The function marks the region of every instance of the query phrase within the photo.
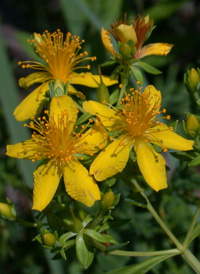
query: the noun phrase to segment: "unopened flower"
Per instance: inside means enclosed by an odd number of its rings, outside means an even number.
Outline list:
[[[82,125],[82,130],[77,133],[75,125],[77,117],[77,111],[76,106],[72,99],[68,96],[64,95],[59,97],[53,97],[50,106],[50,112],[46,111],[47,115],[30,122],[29,126],[33,131],[32,138],[23,142],[7,146],[7,155],[15,158],[35,160],[45,160],[34,172],[33,209],[41,211],[50,203],[56,191],[62,175],[64,176],[64,180],[66,191],[72,198],[88,206],[92,206],[96,200],[100,200],[100,192],[98,187],[92,176],[88,174],[87,169],[81,164],[79,160],[83,160],[81,154],[92,155],[105,146],[106,133],[100,124],[94,124],[90,129],[85,132],[86,127]]]
[[[160,91],[156,90],[154,86],[147,86],[142,94],[139,90],[132,90],[132,93],[127,95],[121,102],[122,111],[114,108],[115,107],[110,108],[104,105],[94,101],[88,101],[84,102],[83,106],[86,111],[97,116],[108,131],[113,134],[110,138],[112,142],[96,157],[90,167],[90,174],[93,174],[97,181],[102,181],[122,171],[128,161],[130,149],[133,148],[136,154],[138,166],[145,180],[154,190],[158,191],[167,187],[167,182],[165,166],[165,161],[162,155],[156,152],[151,144],[159,145],[165,153],[168,148],[185,151],[193,149],[193,141],[184,138],[173,132],[171,128],[159,121],[159,117],[156,116],[167,111],[164,109],[160,112],[161,100],[161,95]],[[160,118],[171,118],[168,115],[165,117]]]
[[[74,94],[78,96],[82,99],[84,99],[84,95],[76,90],[73,86],[75,84],[91,87],[98,87],[100,80],[98,75],[93,75],[89,72],[83,73],[77,73],[76,70],[84,68],[90,69],[90,65],[82,66],[78,64],[87,60],[95,61],[97,57],[87,57],[88,53],[84,52],[80,53],[84,40],[80,41],[79,37],[73,36],[68,32],[64,38],[63,32],[58,31],[51,34],[47,31],[42,35],[34,33],[34,40],[28,40],[35,50],[35,51],[44,61],[43,63],[31,61],[18,62],[24,68],[30,68],[38,71],[32,73],[26,77],[19,80],[19,85],[24,88],[28,88],[35,83],[39,83],[40,85],[18,105],[13,114],[18,121],[23,121],[34,116],[40,112],[45,102],[45,94],[48,89],[48,85],[50,81],[55,81],[59,78],[64,84],[69,83],[68,92],[73,95]],[[118,82],[116,80],[112,80],[107,76],[103,76],[104,83],[109,86]]]
[[[121,59],[120,55],[117,53],[111,40],[111,35],[113,36],[117,43],[119,42],[123,44],[120,47],[119,51],[121,55],[126,57],[130,56],[130,58],[136,59],[140,59],[146,56],[153,55],[167,55],[170,51],[173,46],[172,44],[164,43],[155,43],[142,46],[149,37],[151,33],[154,28],[154,24],[152,19],[150,19],[148,15],[144,17],[138,15],[136,19],[131,21],[130,26],[127,22],[126,15],[125,15],[123,20],[118,21],[111,25],[111,29],[107,31],[102,27],[101,35],[102,41],[106,49],[116,58]]]

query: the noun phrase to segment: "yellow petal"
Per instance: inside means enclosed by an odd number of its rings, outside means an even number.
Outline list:
[[[114,29],[114,30],[116,34],[118,39],[123,43],[128,43],[129,40],[132,40],[134,42],[134,46],[137,42],[137,38],[135,30],[133,27],[133,25],[121,24],[119,26]]]
[[[54,121],[58,124],[60,119],[60,116],[66,113],[66,117],[69,123],[69,134],[73,128],[75,123],[77,119],[77,109],[76,105],[72,99],[72,98],[66,95],[62,95],[64,96],[54,97],[52,98],[50,106],[50,116],[53,117],[54,117]]]
[[[144,141],[140,140],[137,141],[135,141],[134,148],[136,153],[138,166],[146,182],[156,191],[158,191],[162,189],[167,188],[167,180],[165,166],[165,161],[163,157],[161,155],[154,151],[155,150]]]
[[[76,90],[73,86],[69,84],[68,89],[68,93],[74,95],[75,95],[81,99],[81,100],[85,100],[85,95],[81,92]]]
[[[16,144],[11,145],[7,145],[6,149],[7,149],[6,155],[10,157],[21,159],[27,159],[31,160],[36,158],[35,155],[35,154],[41,150],[40,146],[38,146],[36,142],[32,139],[30,139],[23,142],[20,142]],[[45,159],[43,158],[38,156],[37,160],[38,159]]]
[[[161,43],[155,43],[153,44],[149,44],[143,47],[140,52],[137,58],[139,59],[145,57],[145,56],[154,55],[167,55],[170,51],[173,46],[173,44]]]
[[[56,191],[60,181],[60,179],[62,175],[61,171],[56,167],[58,166],[53,165],[51,161],[50,161],[46,164],[44,164],[38,167],[33,174],[34,178],[33,202],[33,205],[32,209],[36,210],[41,211],[49,204],[53,197]]]
[[[100,200],[100,192],[98,186],[92,177],[88,173],[87,169],[77,160],[74,159],[70,161],[70,162],[64,169],[64,179],[66,190],[69,196],[70,196],[74,199],[84,204],[89,207],[94,206],[92,205],[96,202],[94,201]]]
[[[119,138],[114,141],[103,150],[96,158],[91,165],[90,170],[90,174],[93,174],[96,180],[98,181],[102,181],[122,171],[126,165],[127,162],[129,157],[129,145],[125,144],[122,139],[122,138],[123,137]]]
[[[112,130],[113,129],[117,126],[121,125],[122,121],[122,119],[119,114],[118,114],[112,109],[111,109],[103,104],[93,101],[89,100],[91,101],[86,101],[83,103],[83,107],[85,111],[89,112],[90,114],[95,115],[100,119],[102,123],[108,130]]]
[[[103,28],[102,27],[101,34],[101,38],[103,43],[105,47],[113,56],[117,57],[117,54],[112,43],[111,38],[108,31],[107,31]]]
[[[105,130],[101,124],[99,124],[95,123],[87,132],[82,135],[80,139],[76,145],[76,149],[77,153],[92,154],[98,152],[99,150],[104,148],[107,143],[107,134]]]
[[[48,72],[35,72],[30,74],[26,77],[20,78],[19,81],[19,86],[24,88],[26,89],[32,85],[36,83],[41,83],[49,81],[52,77]]]
[[[164,125],[159,125],[152,128],[151,129],[151,137],[152,135],[155,139],[151,141],[153,143],[157,145],[161,145],[161,144],[158,140],[162,141],[162,145],[166,147],[166,148],[184,151],[193,150],[193,147],[194,141],[190,140],[188,140],[184,138],[172,131],[165,125],[163,124]]]
[[[158,112],[161,106],[161,92],[158,90],[152,85],[148,85],[144,90],[143,95],[144,93],[144,96],[148,99],[150,104],[149,108],[149,112],[154,106],[156,116],[157,114],[157,110]]]
[[[40,113],[42,109],[45,102],[45,98],[44,96],[46,91],[49,89],[48,84],[49,83],[46,83],[41,85],[28,95],[16,108],[13,114],[18,121],[24,121]]]
[[[100,76],[98,75],[94,75],[88,72],[86,73],[74,73],[73,76],[70,80],[70,84],[74,85],[72,84],[82,85],[94,88],[98,87],[100,83]],[[103,82],[106,86],[110,86],[118,83],[118,80],[116,79],[112,79],[108,76],[103,76],[102,74],[102,78]]]

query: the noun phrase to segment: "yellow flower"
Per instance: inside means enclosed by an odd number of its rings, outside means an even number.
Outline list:
[[[26,77],[19,80],[19,85],[24,88],[28,88],[35,83],[40,83],[42,84],[38,87],[28,96],[21,103],[15,110],[13,114],[18,121],[24,121],[40,113],[45,102],[45,98],[44,96],[49,87],[48,85],[50,81],[54,81],[59,78],[64,84],[69,83],[68,93],[73,95],[74,94],[78,96],[82,99],[84,99],[84,95],[76,90],[72,85],[76,84],[91,87],[98,87],[100,80],[99,75],[93,75],[89,72],[85,73],[77,73],[75,69],[80,69],[85,68],[90,69],[90,65],[84,66],[79,66],[78,64],[83,61],[88,60],[94,61],[97,57],[85,57],[89,54],[86,52],[79,53],[82,47],[81,45],[85,40],[80,41],[79,37],[73,36],[69,33],[67,33],[65,39],[63,34],[59,30],[51,34],[47,31],[42,35],[34,33],[34,40],[28,40],[30,44],[34,47],[35,51],[46,63],[41,63],[32,61],[18,62],[24,68],[29,68],[37,70]],[[104,83],[109,86],[117,83],[117,80],[112,80],[107,76],[103,76]]]
[[[91,101],[84,102],[83,106],[85,110],[92,114],[97,116],[105,127],[114,134],[111,138],[112,142],[99,154],[90,166],[90,174],[94,174],[95,179],[98,181],[104,180],[122,171],[128,161],[130,149],[133,148],[136,154],[138,166],[145,180],[154,190],[158,191],[167,187],[167,183],[165,165],[165,160],[160,154],[156,152],[151,144],[159,145],[165,153],[168,148],[185,151],[193,149],[193,141],[185,139],[177,134],[155,117],[161,113],[166,113],[165,108],[160,112],[161,99],[161,95],[160,91],[156,90],[154,86],[147,86],[142,94],[139,90],[133,91],[121,101],[122,111],[118,110],[113,107],[111,108],[97,102]],[[166,115],[167,120],[171,118]]]
[[[131,20],[131,24],[129,26],[127,23],[126,14],[123,19],[111,25],[111,30],[107,31],[102,27],[101,35],[102,41],[106,49],[116,58],[121,58],[115,50],[113,43],[112,44],[110,33],[116,41],[116,42],[120,42],[124,44],[127,44],[129,40],[132,40],[134,44],[134,51],[131,57],[135,59],[140,59],[146,56],[153,55],[167,55],[170,51],[173,46],[172,44],[162,43],[157,43],[149,44],[143,47],[144,42],[148,39],[154,27],[153,20],[148,17],[150,16],[141,17],[139,14],[135,20]]]
[[[47,159],[34,172],[33,209],[41,211],[50,203],[56,191],[62,175],[64,176],[64,180],[66,191],[72,198],[88,206],[92,206],[96,200],[100,200],[100,192],[98,187],[92,176],[88,174],[87,169],[80,163],[79,159],[82,160],[82,154],[91,155],[91,156],[106,145],[105,137],[106,133],[100,124],[94,124],[90,129],[85,132],[86,127],[82,126],[82,130],[78,133],[75,132],[75,124],[77,117],[77,111],[76,106],[72,99],[68,96],[64,95],[59,97],[54,97],[51,102],[50,107],[50,112],[46,111],[49,120],[44,116],[33,121],[31,121],[29,126],[33,131],[32,138],[23,142],[7,146],[7,155],[11,157],[23,159],[29,159],[33,161]]]

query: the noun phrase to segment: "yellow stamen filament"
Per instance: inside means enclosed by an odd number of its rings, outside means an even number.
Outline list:
[[[54,80],[58,78],[65,84],[73,77],[74,70],[82,68],[90,69],[90,65],[82,66],[77,66],[80,62],[88,60],[95,61],[97,57],[85,57],[89,54],[85,51],[79,54],[79,52],[82,48],[81,44],[84,43],[84,40],[80,41],[80,37],[73,36],[68,32],[64,40],[64,34],[59,30],[51,34],[47,30],[43,35],[37,34],[37,38],[32,40],[27,40],[34,48],[36,53],[45,61],[47,65],[44,65],[38,62],[31,61],[17,62],[23,68],[30,68],[38,70],[45,71],[50,74],[45,76],[45,81]]]

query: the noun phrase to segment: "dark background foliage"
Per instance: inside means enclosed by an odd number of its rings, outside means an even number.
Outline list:
[[[100,38],[100,31],[102,26],[108,28],[109,24],[127,12],[129,17],[134,17],[139,13],[149,14],[155,21],[157,26],[148,42],[165,42],[175,44],[172,52],[166,57],[149,57],[145,60],[163,71],[162,75],[156,76],[146,75],[146,83],[155,84],[157,88],[162,90],[163,98],[163,105],[172,116],[172,121],[184,119],[187,111],[194,112],[191,108],[189,97],[182,82],[183,75],[188,68],[199,66],[200,62],[199,52],[200,42],[200,4],[198,0],[176,0],[152,0],[148,1],[140,0],[101,0],[97,1],[81,0],[1,0],[0,7],[0,113],[0,123],[1,127],[0,136],[0,201],[4,201],[7,196],[15,205],[19,214],[27,220],[32,220],[31,207],[31,200],[23,185],[32,188],[32,173],[34,165],[25,161],[16,161],[5,156],[5,145],[26,139],[29,134],[22,125],[14,120],[12,113],[19,101],[28,93],[17,86],[17,80],[29,73],[16,65],[19,60],[31,60],[36,57],[26,40],[35,32],[41,33],[46,29],[52,32],[59,28],[63,32],[69,31],[74,35],[79,35],[86,40],[85,47],[90,56],[97,56],[97,62],[92,65],[92,70],[96,71],[97,64],[108,60],[111,56],[105,51]],[[31,241],[38,232],[34,229],[25,229],[12,222],[0,220],[0,273],[5,274],[14,274],[75,273],[103,273],[113,268],[135,263],[143,259],[130,259],[126,257],[108,256],[97,252],[95,261],[88,270],[84,270],[75,258],[75,252],[72,248],[68,253],[68,258],[66,262],[49,260],[52,256],[37,243]],[[193,215],[195,207],[195,203],[200,197],[199,181],[200,177],[198,169],[188,169],[185,163],[181,164],[167,153],[167,163],[171,169],[169,173],[169,188],[157,194],[147,188],[151,200],[161,215],[179,239],[183,239]],[[126,250],[145,251],[166,249],[173,246],[157,225],[149,213],[144,209],[131,206],[123,201],[130,191],[121,181],[112,189],[116,193],[122,193],[121,202],[114,212],[115,219],[126,218],[132,219],[129,223],[112,231],[112,235],[120,242],[131,241]],[[148,273],[155,273],[174,274],[179,273],[188,274],[193,273],[180,257],[168,260]],[[191,248],[196,255],[200,257],[199,239]]]

